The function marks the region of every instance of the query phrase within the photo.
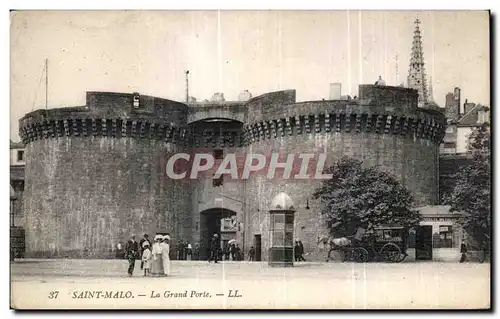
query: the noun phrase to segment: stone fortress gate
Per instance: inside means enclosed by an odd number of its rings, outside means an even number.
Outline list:
[[[132,233],[139,239],[144,233],[169,232],[174,245],[181,239],[202,246],[202,258],[213,232],[221,233],[223,241],[235,238],[247,254],[251,246],[257,247],[260,260],[267,260],[269,241],[269,214],[267,210],[273,197],[282,192],[288,193],[295,205],[295,234],[304,242],[305,252],[316,250],[317,235],[325,228],[319,215],[320,204],[311,197],[320,180],[293,181],[267,179],[265,175],[252,175],[246,180],[217,179],[173,180],[165,177],[166,159],[170,154],[203,150],[213,153],[218,162],[228,153],[260,153],[279,152],[283,154],[327,153],[327,166],[345,155],[362,160],[366,166],[376,165],[395,174],[415,195],[416,205],[436,204],[438,199],[438,155],[446,124],[444,115],[435,110],[417,107],[418,91],[409,88],[374,85],[359,85],[359,98],[344,100],[329,100],[296,102],[294,90],[274,92],[241,101],[223,101],[183,103],[139,94],[88,92],[85,106],[39,110],[29,113],[20,120],[20,135],[26,146],[26,175],[24,199],[26,234],[26,257],[64,257],[97,258],[113,257],[117,242],[125,242]]]

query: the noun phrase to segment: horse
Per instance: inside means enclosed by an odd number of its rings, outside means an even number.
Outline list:
[[[332,236],[328,235],[321,235],[323,236],[319,236],[317,240],[317,244],[320,249],[326,249],[327,253],[326,261],[327,263],[330,259],[330,255],[332,251],[342,251],[344,254],[347,248],[352,246],[352,240],[346,237],[342,237],[334,238]]]

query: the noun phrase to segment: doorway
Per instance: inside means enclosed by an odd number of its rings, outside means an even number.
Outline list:
[[[420,226],[417,228],[416,239],[416,254],[415,256],[416,260],[432,260],[433,256],[433,241],[432,226],[427,225],[425,226]]]
[[[213,234],[217,233],[221,250],[224,247],[223,244],[227,243],[232,239],[236,238],[237,225],[236,224],[236,212],[222,208],[213,208],[201,212],[200,221],[200,259],[203,260],[208,259]]]
[[[262,249],[261,244],[261,235],[254,235],[255,249],[255,261],[261,261],[262,252],[261,249]]]

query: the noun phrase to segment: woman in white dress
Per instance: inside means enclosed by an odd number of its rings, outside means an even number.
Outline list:
[[[153,276],[164,276],[164,272],[162,256],[162,244],[163,236],[161,235],[156,235],[154,239],[155,241],[152,248],[151,272],[152,277]]]
[[[170,248],[169,241],[170,243],[170,237],[171,236],[168,235],[164,236],[163,241],[161,244],[161,252],[162,252],[161,256],[162,260],[162,264],[165,276],[169,275],[170,276],[171,275],[170,262],[169,254]]]

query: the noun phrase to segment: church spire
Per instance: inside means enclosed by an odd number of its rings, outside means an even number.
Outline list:
[[[428,97],[428,102],[434,102],[433,92],[432,77],[431,75],[429,82]]]
[[[419,24],[422,22],[417,18],[415,21],[415,28],[411,53],[409,73],[408,76],[408,87],[414,89],[418,91],[418,107],[425,107],[428,101],[428,95],[424,63],[422,43],[422,37],[420,31]]]

